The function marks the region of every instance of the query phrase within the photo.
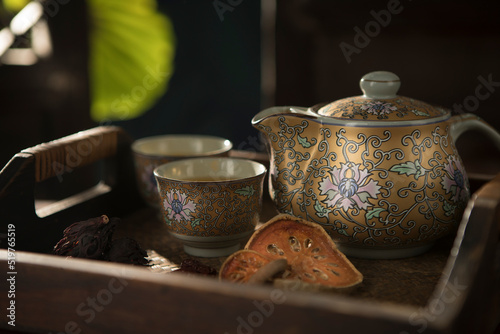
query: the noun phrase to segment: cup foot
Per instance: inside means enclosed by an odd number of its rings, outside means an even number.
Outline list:
[[[188,236],[177,234],[170,232],[172,235],[183,243],[183,247],[185,252],[190,255],[200,257],[220,257],[229,255],[237,251],[241,248],[241,244],[252,234],[252,231],[248,231],[240,234],[227,236],[212,236],[208,237],[192,236]]]
[[[428,251],[433,245],[433,243],[420,246],[408,248],[379,249],[373,248],[365,248],[347,245],[338,245],[339,250],[347,256],[352,257],[368,259],[393,259],[406,258],[415,256],[420,255]]]
[[[194,247],[187,245],[183,245],[185,252],[190,255],[198,257],[218,257],[227,256],[239,250],[241,246],[239,243],[234,245],[222,248],[200,248]]]

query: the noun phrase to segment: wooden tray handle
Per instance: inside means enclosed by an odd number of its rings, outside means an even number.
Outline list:
[[[11,224],[16,227],[16,249],[40,252],[50,252],[59,239],[63,230],[71,223],[104,214],[111,216],[117,216],[136,209],[143,204],[136,186],[131,147],[132,139],[122,128],[115,126],[100,126],[26,149],[16,154],[0,172],[0,248],[5,240],[6,225]],[[101,181],[93,187],[47,205],[39,210],[35,209],[35,187],[37,183],[54,177],[60,177],[64,174],[100,160],[104,161],[101,167]]]
[[[87,165],[107,157],[114,156],[117,150],[118,134],[121,130],[119,127],[111,126],[102,126],[76,133],[50,142],[41,144],[24,150],[22,152],[34,154],[35,160],[35,178],[36,182],[40,182],[52,177],[62,175],[63,173],[70,172],[76,168]]]

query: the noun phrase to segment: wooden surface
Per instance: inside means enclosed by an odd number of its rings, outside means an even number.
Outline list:
[[[353,290],[343,294],[372,301],[393,303],[416,306],[424,306],[427,302],[441,276],[442,271],[447,261],[454,237],[453,235],[445,239],[425,254],[407,259],[385,260],[372,260],[353,258],[349,259],[364,276],[364,281]],[[218,270],[226,257],[208,258],[193,257],[185,253],[181,243],[169,235],[165,224],[161,222],[155,210],[151,208],[143,207],[142,209],[123,218],[115,233],[116,237],[134,237],[144,249],[152,249],[165,257],[173,263],[180,264],[184,259],[193,258]],[[277,213],[270,199],[266,195],[263,205],[263,210],[260,221],[264,222],[273,217]],[[340,292],[329,292],[333,294]]]
[[[500,278],[499,257],[500,176],[481,187],[472,197],[456,234],[440,241],[438,245],[423,255],[403,260],[374,260],[349,258],[364,276],[364,282],[349,292],[286,291],[265,285],[253,286],[220,282],[215,278],[197,277],[177,273],[157,274],[146,268],[91,260],[71,259],[46,254],[60,237],[64,228],[76,221],[104,214],[122,218],[114,237],[133,237],[146,249],[152,249],[178,265],[188,257],[180,243],[169,236],[165,226],[153,209],[141,205],[131,211],[130,199],[137,198],[136,188],[124,186],[133,178],[133,170],[124,167],[130,164],[129,144],[122,135],[116,153],[110,164],[123,167],[106,177],[110,190],[107,194],[97,194],[92,200],[78,201],[64,207],[43,219],[35,215],[33,192],[35,180],[35,158],[27,152],[19,153],[0,174],[0,212],[3,230],[10,223],[16,224],[16,330],[36,333],[63,332],[102,333],[165,333],[232,333],[236,332],[289,333],[311,332],[316,333],[358,333],[362,332],[381,333],[490,333],[500,320]],[[266,196],[260,221],[264,222],[276,214],[273,203]],[[223,261],[222,257],[199,260],[218,269]],[[0,248],[0,267],[7,268],[8,252]],[[0,328],[12,330],[5,317],[0,319]],[[0,298],[0,309],[7,309],[8,298]],[[0,295],[7,296],[8,284],[1,284]],[[271,302],[277,292],[282,298]],[[262,311],[262,305],[267,305],[268,311]],[[17,241],[26,248],[17,248]]]

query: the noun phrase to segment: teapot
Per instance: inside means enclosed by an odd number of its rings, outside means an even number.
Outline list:
[[[495,129],[473,114],[452,115],[450,110],[396,94],[401,84],[398,76],[391,72],[375,71],[361,77],[360,84],[363,95],[345,98],[330,103],[316,105],[308,108],[292,106],[274,107],[263,110],[253,117],[252,125],[265,134],[270,151],[269,193],[278,211],[296,216],[321,225],[336,242],[342,252],[349,256],[384,259],[409,257],[424,253],[438,240],[454,231],[461,219],[470,196],[469,182],[461,159],[454,143],[463,132],[474,129],[484,132],[500,147],[500,135]]]

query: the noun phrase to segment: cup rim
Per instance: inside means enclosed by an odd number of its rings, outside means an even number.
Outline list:
[[[162,164],[157,167],[153,171],[155,178],[160,179],[167,180],[184,184],[191,183],[199,184],[222,183],[242,182],[248,180],[263,177],[267,172],[267,168],[262,164],[258,162],[248,159],[243,158],[225,157],[210,157],[206,158],[200,157],[202,158],[193,158],[183,159],[172,161]],[[162,169],[174,167],[181,164],[192,163],[210,162],[211,161],[236,161],[256,166],[255,167],[256,171],[255,175],[244,177],[233,178],[214,180],[185,180],[178,178],[169,177],[159,174]]]
[[[228,139],[222,137],[209,135],[199,134],[167,134],[165,135],[161,135],[145,137],[138,139],[133,142],[131,146],[131,150],[136,154],[147,157],[167,158],[178,159],[194,157],[205,157],[222,154],[230,151],[233,147],[233,143]],[[157,154],[153,153],[149,153],[141,151],[140,147],[146,143],[150,142],[170,140],[174,139],[176,140],[185,138],[186,139],[206,140],[207,139],[220,141],[222,145],[221,148],[209,151],[192,154],[184,155]]]

